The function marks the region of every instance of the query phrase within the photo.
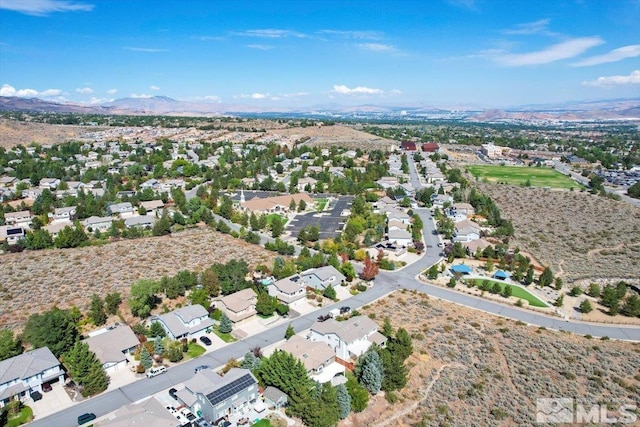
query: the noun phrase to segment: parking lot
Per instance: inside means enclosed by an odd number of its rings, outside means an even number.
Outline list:
[[[341,233],[347,218],[341,215],[345,209],[350,209],[353,198],[349,196],[341,196],[331,199],[329,208],[320,213],[314,212],[295,216],[287,225],[286,230],[291,236],[296,238],[301,229],[307,226],[318,226],[320,230],[320,239],[335,238]]]

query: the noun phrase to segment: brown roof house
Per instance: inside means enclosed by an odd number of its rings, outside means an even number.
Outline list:
[[[104,370],[108,373],[116,371],[127,366],[128,362],[126,355],[132,353],[139,344],[139,340],[129,326],[125,325],[117,325],[104,328],[89,334],[89,338],[85,340],[91,351],[93,351],[102,364]]]
[[[263,198],[254,198],[248,201],[243,201],[241,198],[240,207],[244,210],[255,213],[273,213],[288,212],[292,200],[294,200],[297,206],[300,204],[300,201],[304,200],[308,207],[313,204],[313,199],[306,193],[299,193],[293,194]]]
[[[253,289],[248,288],[223,297],[221,300],[222,306],[222,310],[232,322],[237,323],[252,320],[257,313],[255,307],[257,300],[257,295]]]
[[[194,304],[180,308],[162,315],[153,317],[151,322],[158,321],[166,332],[169,338],[176,340],[183,338],[197,337],[206,333],[206,330],[212,327],[214,322],[209,316],[208,311],[202,306],[198,304]]]
[[[306,294],[306,284],[298,274],[279,280],[267,286],[267,288],[269,295],[277,298],[279,302],[292,306],[297,302],[304,301]]]

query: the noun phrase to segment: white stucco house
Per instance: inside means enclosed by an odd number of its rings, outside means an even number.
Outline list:
[[[373,343],[383,346],[386,342],[386,337],[378,332],[378,328],[376,323],[368,317],[364,316],[354,316],[343,322],[339,322],[334,319],[329,319],[323,322],[315,322],[311,328],[308,337],[309,341],[321,341],[327,343],[335,352],[337,357],[345,361],[354,360],[361,355],[366,352]]]
[[[178,340],[184,338],[196,337],[205,334],[207,329],[212,327],[214,323],[206,309],[202,306],[198,304],[193,304],[162,315],[152,317],[150,323],[159,322],[169,337],[174,340]]]

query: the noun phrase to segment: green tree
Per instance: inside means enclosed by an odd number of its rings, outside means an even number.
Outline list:
[[[433,280],[437,279],[439,271],[438,270],[438,266],[435,264],[428,269],[427,274],[428,279]]]
[[[545,268],[542,274],[540,275],[539,280],[539,285],[542,287],[548,286],[552,284],[554,280],[554,277],[552,271],[550,267],[545,267]]]
[[[334,300],[338,297],[337,296],[336,292],[332,285],[330,285],[326,287],[323,292],[323,296],[332,300]]]
[[[272,216],[271,225],[271,234],[273,238],[277,238],[283,233],[284,229],[284,221],[281,216],[277,215]]]
[[[286,340],[287,340],[293,336],[295,335],[295,331],[291,323],[289,323],[284,336]]]
[[[402,361],[406,360],[413,352],[412,339],[407,330],[403,328],[399,328],[396,332],[394,337],[393,337],[388,344],[388,349],[394,356],[398,356]]]
[[[406,384],[408,380],[408,371],[404,364],[404,360],[399,354],[395,354],[389,349],[379,349],[378,353],[382,362],[383,368],[383,379],[381,385],[382,390],[388,393],[397,390],[402,389]]]
[[[617,315],[620,310],[620,298],[615,286],[606,286],[602,292],[601,303],[609,309],[609,315]]]
[[[144,345],[143,344],[140,354],[140,362],[143,367],[147,370],[151,368],[153,364],[153,361],[151,356]]]
[[[367,390],[358,382],[356,378],[353,374],[347,373],[347,380],[346,387],[351,399],[351,409],[355,412],[360,412],[364,410],[368,405],[369,398],[369,394]]]
[[[156,336],[155,340],[154,341],[154,354],[158,355],[162,355],[164,352],[163,338],[160,336]]]
[[[582,288],[578,286],[574,286],[569,293],[570,296],[575,297],[576,297],[582,294],[583,293],[583,289]]]
[[[351,397],[348,392],[346,387],[344,384],[340,384],[336,387],[337,401],[340,408],[340,412],[339,415],[340,419],[344,419],[350,414],[351,410]]]
[[[203,288],[198,288],[190,291],[189,297],[191,304],[196,305],[200,305],[204,307],[204,308],[208,310],[210,306],[209,298],[209,294],[207,290]]]
[[[121,293],[115,292],[113,293],[108,293],[105,297],[104,301],[106,306],[106,310],[108,314],[112,315],[116,314],[120,304],[121,304],[122,300]]]
[[[630,197],[635,198],[640,198],[640,181],[635,183],[628,188],[627,193]]]
[[[170,234],[171,230],[171,223],[166,209],[163,210],[161,217],[155,222],[153,226],[152,231],[153,236],[161,236]]]
[[[592,305],[588,299],[585,299],[581,302],[579,307],[581,312],[586,314],[591,312],[593,309]]]
[[[490,293],[494,294],[498,294],[501,293],[502,288],[501,288],[500,284],[496,282],[496,284],[495,282],[490,290]]]
[[[589,286],[587,293],[590,296],[596,298],[600,297],[601,293],[601,288],[599,284],[595,283],[591,283]]]
[[[631,294],[624,302],[621,308],[621,312],[624,316],[633,317],[638,317],[640,314],[640,298],[635,294]]]
[[[561,290],[563,286],[563,282],[562,278],[558,277],[556,277],[555,280],[555,289],[557,290]]]
[[[105,324],[107,319],[107,315],[105,311],[105,306],[103,301],[98,294],[93,294],[91,298],[90,308],[89,313],[89,317],[95,326],[100,326]]]
[[[501,293],[501,296],[505,298],[508,298],[512,296],[512,287],[508,285],[505,285],[504,288]]]
[[[381,360],[377,352],[371,349],[360,358],[356,367],[356,373],[358,380],[362,385],[365,388],[372,394],[377,394],[380,390],[382,385],[384,368]]]
[[[266,291],[261,291],[258,295],[255,307],[257,313],[263,316],[270,316],[274,313],[277,303],[278,302],[274,302],[274,298],[269,295]]]
[[[257,374],[259,381],[266,386],[273,386],[278,388],[291,397],[297,390],[307,390],[311,387],[312,383],[302,362],[289,353],[277,349],[269,358],[263,358]]]
[[[88,237],[82,228],[83,227],[77,226],[72,228],[71,226],[67,226],[61,230],[58,235],[54,241],[56,248],[74,248],[80,246],[84,242],[88,240]]]
[[[78,332],[76,324],[69,311],[55,307],[44,313],[31,315],[28,320],[23,333],[24,340],[29,343],[35,348],[48,347],[55,356],[59,357],[73,346],[78,337]]]
[[[129,304],[132,314],[141,318],[145,318],[149,316],[152,309],[154,309],[157,303],[156,293],[158,292],[159,283],[153,280],[146,279],[142,279],[132,285],[130,292]]]
[[[231,321],[225,313],[223,313],[221,317],[218,329],[221,333],[229,333],[232,331],[233,325]]]
[[[381,333],[386,337],[390,339],[391,338],[392,338],[394,334],[394,330],[389,317],[387,315],[383,321],[383,325]]]
[[[298,211],[301,212],[306,210],[307,206],[307,204],[305,200],[300,200],[299,204],[298,205]]]
[[[6,328],[0,329],[0,361],[16,356],[22,353],[23,351],[22,343],[18,338],[14,339],[14,335],[12,331]]]
[[[554,303],[554,306],[558,307],[562,307],[564,300],[564,294],[560,294]]]
[[[203,289],[207,291],[208,295],[215,297],[220,294],[220,282],[217,274],[212,268],[208,268],[203,271],[201,275],[200,281]]]
[[[253,352],[250,351],[245,354],[243,360],[240,365],[241,368],[248,369],[254,372],[259,368],[261,361],[261,359],[255,356]]]
[[[351,282],[356,276],[356,273],[355,268],[352,263],[347,261],[348,262],[343,262],[340,269],[341,273],[345,276],[347,282]]]
[[[181,361],[184,357],[182,349],[182,345],[179,341],[175,341],[171,343],[168,349],[165,350],[163,357],[167,358],[173,363]]]
[[[82,395],[86,397],[95,395],[107,389],[109,380],[103,368],[101,363],[85,342],[77,341],[70,350],[63,355],[62,361],[69,374],[73,379],[81,388]]]
[[[158,320],[151,323],[151,324],[148,331],[148,335],[152,337],[164,337],[166,336],[166,332]]]
[[[51,235],[47,230],[43,229],[39,229],[29,233],[28,232],[25,238],[25,248],[33,250],[39,250],[53,247],[54,245],[53,239]]]
[[[524,284],[527,286],[533,283],[534,277],[534,270],[533,265],[530,264],[527,269],[527,271],[524,280]]]

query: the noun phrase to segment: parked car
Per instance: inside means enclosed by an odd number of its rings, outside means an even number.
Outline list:
[[[210,366],[208,365],[202,365],[195,368],[195,373],[197,373],[202,370],[210,369]]]
[[[351,308],[347,306],[344,306],[340,307],[340,314],[346,314],[350,312],[351,310]]]
[[[148,378],[151,378],[164,373],[168,370],[165,366],[159,366],[157,367],[153,367],[148,370],[146,374]]]
[[[323,322],[327,320],[332,318],[333,317],[329,314],[325,315],[322,315],[317,318],[317,319],[319,322]]]
[[[93,413],[85,413],[79,416],[78,416],[77,420],[79,425],[82,425],[89,422],[90,421],[96,419],[96,415]]]
[[[52,389],[52,387],[50,383],[46,383],[42,384],[42,390],[45,392],[50,392]]]
[[[202,336],[198,339],[207,346],[210,346],[212,343],[212,341],[206,336]]]

